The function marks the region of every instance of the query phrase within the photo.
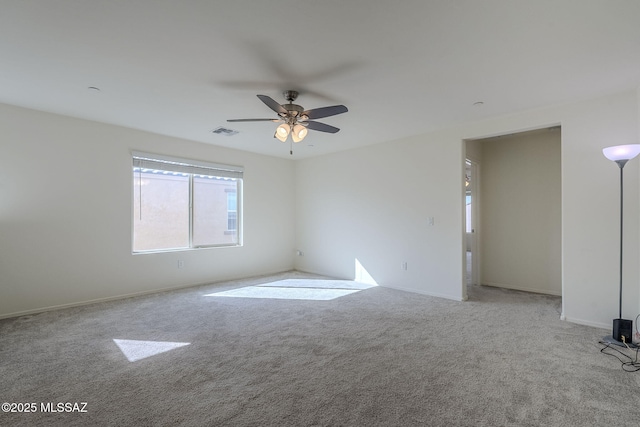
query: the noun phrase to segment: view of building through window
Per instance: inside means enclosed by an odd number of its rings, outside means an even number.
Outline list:
[[[134,167],[133,172],[133,248],[134,252],[239,244],[237,225],[238,221],[237,198],[240,179]]]

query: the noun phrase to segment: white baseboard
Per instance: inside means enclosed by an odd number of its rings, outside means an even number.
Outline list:
[[[243,276],[233,277],[217,280],[200,283],[189,284],[162,288],[107,297],[69,303],[9,313],[4,314],[0,314],[0,319],[12,318],[41,313],[51,311],[100,303],[125,299],[135,297],[183,289],[201,286],[212,285],[219,283],[247,278],[273,275],[287,272],[293,270],[284,270],[286,271],[269,272],[253,276]]]
[[[461,297],[445,294],[443,294],[413,289],[415,288],[408,288],[392,285],[379,285],[379,286],[401,291],[420,294],[428,296],[436,297],[446,299],[457,301],[463,301],[465,300]]]
[[[513,286],[499,283],[491,282],[483,282],[482,285],[487,286],[496,287],[515,290],[534,293],[558,296],[562,296],[562,292],[554,291],[546,289],[534,288]]]
[[[564,316],[564,320],[572,323],[593,327],[608,330],[610,331],[612,328],[612,324],[605,324],[598,322],[594,322],[582,319],[580,319]]]
[[[425,295],[457,301],[464,301],[464,298],[446,294],[435,293],[421,290],[417,290],[413,288],[408,288],[392,285],[384,285],[378,284],[378,286],[392,289],[397,290]],[[302,271],[311,274],[326,275],[326,273],[309,270],[301,270],[297,269],[297,271]],[[350,278],[337,278],[343,280],[354,280],[352,277]]]

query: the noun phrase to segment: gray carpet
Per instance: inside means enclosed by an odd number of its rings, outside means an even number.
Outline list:
[[[559,426],[635,425],[640,416],[640,373],[625,373],[616,359],[601,354],[597,342],[607,331],[559,321],[560,298],[485,287],[470,287],[468,302],[457,302],[378,287],[367,288],[332,299],[290,299],[210,296],[217,293],[284,280],[314,278],[305,274],[292,272],[268,277],[254,278],[51,312],[0,321],[0,402],[37,403],[36,413],[0,413],[0,425],[219,426]],[[42,413],[40,403],[87,402],[85,413]],[[145,342],[150,342],[150,354],[145,354]],[[332,288],[325,283],[317,289]]]

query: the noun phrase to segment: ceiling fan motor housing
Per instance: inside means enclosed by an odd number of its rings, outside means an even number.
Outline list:
[[[299,93],[294,90],[288,90],[283,92],[283,96],[290,104],[282,104],[282,107],[288,112],[285,114],[280,112],[279,114],[282,118],[287,119],[290,124],[295,124],[298,118],[305,119],[305,117],[300,115],[305,109],[301,106],[293,103],[297,98]]]
[[[283,104],[282,107],[287,110],[287,114],[279,114],[283,117],[298,117],[304,110],[302,106],[295,104],[289,103],[291,104]]]

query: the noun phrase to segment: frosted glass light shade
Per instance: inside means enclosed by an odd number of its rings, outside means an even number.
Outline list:
[[[603,153],[606,158],[612,161],[630,160],[634,158],[640,154],[640,144],[631,144],[627,145],[623,145],[615,146],[608,147],[603,149]]]
[[[296,124],[293,129],[292,136],[294,142],[297,143],[303,140],[306,136],[308,132],[307,128],[299,124]]]
[[[275,135],[277,139],[281,141],[281,142],[285,142],[290,131],[290,125],[284,123],[277,127]]]

